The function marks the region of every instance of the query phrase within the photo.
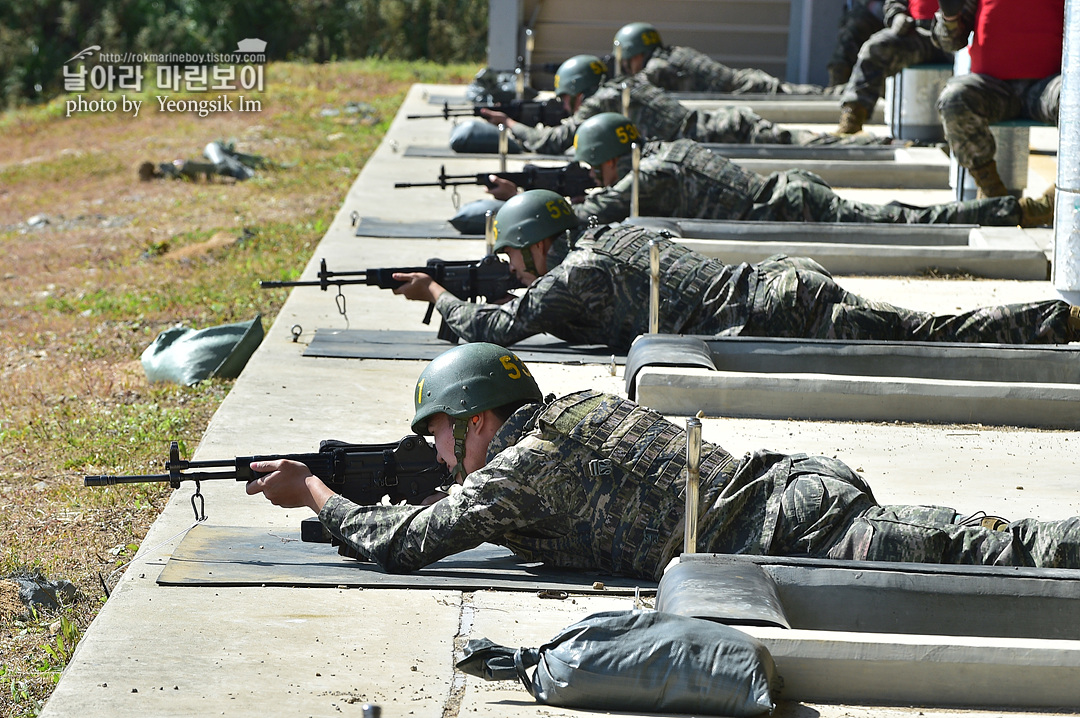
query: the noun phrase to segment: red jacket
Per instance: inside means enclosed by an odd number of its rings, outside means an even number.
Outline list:
[[[980,0],[975,20],[974,37],[970,45],[971,68],[972,73],[986,74],[1003,80],[1044,78],[1059,73],[1061,68],[1065,0]]]
[[[908,13],[914,20],[929,20],[933,18],[935,13],[939,8],[938,0],[909,0],[908,7]]]

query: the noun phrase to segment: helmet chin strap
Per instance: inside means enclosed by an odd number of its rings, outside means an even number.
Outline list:
[[[530,245],[523,248],[521,251],[523,263],[526,271],[536,277],[540,276],[532,255],[532,247],[536,245]]]
[[[467,418],[453,418],[454,455],[457,461],[452,473],[454,481],[458,483],[463,483],[467,472],[464,465],[465,453],[465,440],[468,430],[468,424],[469,422]]]

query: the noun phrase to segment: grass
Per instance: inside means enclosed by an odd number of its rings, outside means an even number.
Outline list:
[[[82,487],[83,474],[159,472],[166,440],[179,440],[183,455],[190,455],[232,381],[211,380],[192,387],[147,383],[138,357],[162,330],[178,324],[199,328],[261,317],[269,326],[286,295],[258,289],[258,279],[294,277],[309,259],[360,168],[380,141],[411,83],[417,82],[467,82],[478,67],[373,61],[330,64],[278,63],[266,67],[266,91],[250,96],[261,101],[261,112],[198,116],[157,111],[156,90],[144,87],[139,118],[110,113],[65,117],[64,100],[0,115],[0,253],[6,258],[0,276],[0,716],[34,716],[44,704],[81,635],[106,598],[102,582],[132,556],[170,494],[166,484],[134,484],[91,490]],[[207,141],[232,140],[243,153],[262,155],[275,164],[247,181],[138,181],[137,164],[199,157]],[[8,577],[29,575],[73,581],[80,593],[69,606],[26,613]],[[351,102],[366,103],[364,114],[339,111]]]

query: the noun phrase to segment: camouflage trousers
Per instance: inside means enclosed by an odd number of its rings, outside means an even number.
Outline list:
[[[863,2],[855,2],[842,14],[838,29],[837,42],[828,65],[830,84],[841,84],[847,81],[856,62],[860,48],[873,34],[884,28],[882,16],[881,2],[876,3],[876,13]]]
[[[908,67],[921,64],[952,64],[953,56],[934,45],[929,30],[921,27],[914,27],[907,33],[901,36],[889,28],[877,32],[863,45],[858,54],[858,58],[841,98],[842,104],[859,104],[872,111],[876,103],[884,94],[886,78],[895,75]]]
[[[1078,339],[1068,325],[1070,306],[1066,301],[1053,300],[985,307],[957,314],[940,315],[897,307],[887,303],[869,300],[843,289],[820,264],[811,259],[777,255],[758,264],[749,288],[749,313],[741,335],[850,340],[982,342],[1007,344],[1064,343]]]
[[[821,95],[826,89],[818,85],[790,83],[784,82],[762,70],[750,68],[734,69],[713,81],[711,91],[734,94],[782,94]]]
[[[815,132],[802,129],[787,129],[758,115],[748,108],[728,107],[715,110],[700,118],[693,132],[684,136],[697,142],[708,143],[802,145],[808,146],[834,145],[878,145],[891,143],[891,138],[874,136],[868,133],[860,133],[856,135],[839,135]]]
[[[1058,125],[1059,104],[1062,78],[1060,74],[1037,80],[1018,80],[1004,81],[987,75],[967,74],[951,78],[940,94],[937,105],[949,147],[960,165],[970,169],[984,166],[995,158],[996,144],[990,129],[991,124],[1014,119],[1029,119],[1053,125]]]
[[[1020,224],[1021,212],[1017,199],[1010,196],[945,203],[926,207],[917,207],[894,202],[883,205],[841,199],[821,178],[798,169],[769,175],[754,200],[754,205],[748,214],[740,219],[768,221],[790,221],[914,224],[976,224],[988,226],[1013,226]]]
[[[878,506],[863,479],[836,458],[794,456],[789,483],[780,496],[779,518],[769,553],[775,555],[800,555],[833,559],[1062,568],[1080,568],[1080,518],[1043,522],[1032,519],[1014,521],[998,531],[982,527],[977,518],[968,522],[952,508],[902,505]]]

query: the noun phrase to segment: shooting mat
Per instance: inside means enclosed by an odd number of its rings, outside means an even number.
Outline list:
[[[409,145],[403,153],[403,157],[427,158],[491,159],[499,156],[497,152],[459,152],[452,149],[448,146]],[[573,159],[571,155],[550,155],[530,153],[513,153],[507,155],[508,159],[519,161],[534,161],[545,160],[564,163]],[[518,171],[513,168],[507,168],[511,171]],[[431,181],[438,180],[436,175]],[[496,172],[494,168],[489,171]]]
[[[375,217],[357,217],[355,235],[363,237],[418,239],[483,239],[483,234],[464,234],[459,231],[447,220],[412,221],[400,221],[383,219]]]
[[[451,590],[495,590],[518,591],[558,590],[577,593],[605,593],[632,594],[636,587],[651,592],[656,589],[656,583],[589,573],[548,569],[537,563],[526,563],[503,547],[487,544],[442,560],[411,574],[387,574],[375,565],[340,556],[330,544],[301,542],[298,531],[249,527],[210,526],[199,523],[184,537],[157,579],[158,584],[176,586],[250,586],[424,588]],[[595,581],[603,582],[603,589],[593,588]]]
[[[431,360],[453,346],[435,336],[435,331],[336,329],[317,329],[303,356],[337,358],[417,360]],[[572,345],[549,335],[537,335],[512,345],[513,351],[525,362],[573,364],[610,364],[613,356],[617,365],[625,364],[626,354],[613,354],[609,348],[599,345]]]

